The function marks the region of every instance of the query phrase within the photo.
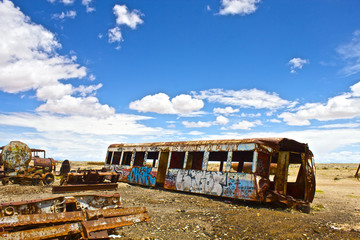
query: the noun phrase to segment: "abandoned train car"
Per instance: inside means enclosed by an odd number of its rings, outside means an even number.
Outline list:
[[[119,181],[135,184],[189,192],[262,202],[275,202],[285,204],[289,207],[294,207],[308,212],[315,193],[315,171],[313,155],[306,144],[285,138],[257,138],[253,139],[193,141],[128,144],[111,144],[108,148],[104,167],[109,168],[119,174]]]

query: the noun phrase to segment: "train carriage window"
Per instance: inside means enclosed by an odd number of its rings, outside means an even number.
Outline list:
[[[289,160],[288,180],[288,182],[297,182],[299,178],[300,179],[303,178],[301,168],[302,162],[301,158],[301,154],[295,153],[290,153]]]
[[[121,153],[123,152],[114,152],[114,154],[112,164],[115,165],[119,165],[121,157]]]
[[[230,171],[233,172],[239,172],[248,173],[252,173],[252,167],[253,155],[253,151],[234,151],[233,154],[232,158],[232,162]]]
[[[112,157],[113,153],[114,152],[108,152],[106,163],[106,164],[110,164],[111,162]]]
[[[186,169],[202,170],[202,166],[203,162],[204,152],[188,152],[188,157],[186,165]]]
[[[184,164],[185,152],[172,152],[170,162],[169,169],[182,169]]]
[[[156,166],[156,162],[158,158],[159,154],[159,152],[148,152],[146,162],[146,166],[149,167],[155,168]]]
[[[135,153],[135,157],[134,161],[133,166],[144,166],[144,162],[145,152],[137,152]]]
[[[124,152],[123,160],[122,161],[122,165],[130,165],[132,156],[132,152]]]
[[[224,164],[227,160],[227,158],[228,152],[222,151],[218,152],[210,152],[209,155],[207,171],[224,171],[225,168],[225,164]]]

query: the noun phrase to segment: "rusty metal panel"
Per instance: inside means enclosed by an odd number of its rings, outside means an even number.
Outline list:
[[[14,171],[25,170],[31,160],[31,150],[26,144],[19,141],[11,141],[10,143],[5,146],[2,150],[1,158],[4,165],[5,170],[10,170]]]
[[[165,179],[165,184],[163,188],[181,191],[185,191],[204,194],[249,200],[257,200],[256,183],[253,174],[239,173],[217,172],[209,171],[191,170],[173,169],[169,169]]]
[[[111,208],[117,208],[121,206],[121,201],[120,194],[116,193],[117,194],[97,195],[79,195],[63,197],[47,198],[25,201],[18,202],[4,203],[0,204],[0,217],[15,215],[35,214],[63,212],[66,211],[66,206],[70,204],[75,203],[75,208],[79,210],[82,209],[88,209]]]
[[[113,190],[117,188],[118,187],[117,183],[104,183],[100,184],[85,184],[69,185],[53,186],[52,188],[52,192],[55,193],[74,192],[84,191],[89,190]]]

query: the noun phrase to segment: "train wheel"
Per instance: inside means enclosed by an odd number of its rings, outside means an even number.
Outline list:
[[[51,185],[54,181],[55,178],[53,174],[52,173],[48,173],[44,175],[43,181],[44,185]]]
[[[39,185],[40,184],[41,174],[39,173],[37,173],[33,175],[31,181],[32,179],[32,185],[35,186]]]
[[[8,179],[4,179],[3,178],[2,183],[4,186],[7,185],[8,185],[9,181]]]

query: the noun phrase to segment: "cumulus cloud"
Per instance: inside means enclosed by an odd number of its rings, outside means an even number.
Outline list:
[[[16,93],[38,88],[45,85],[52,85],[57,83],[60,79],[83,78],[86,74],[86,68],[74,63],[74,60],[65,56],[61,56],[56,53],[56,49],[62,47],[53,34],[42,26],[33,23],[10,1],[4,0],[0,5],[0,33],[1,37],[0,44],[0,90],[11,93]]]
[[[347,76],[349,76],[360,72],[360,30],[358,30],[353,33],[353,37],[350,43],[344,44],[340,46],[336,49],[337,53],[343,58],[346,63],[346,66],[340,71]]]
[[[222,114],[226,116],[231,115],[231,114],[239,112],[239,109],[234,109],[231,107],[227,107],[223,108],[214,108],[213,110],[214,114]]]
[[[75,18],[77,14],[76,15],[76,11],[70,10],[71,11],[62,12],[59,14],[53,14],[52,18],[53,17],[55,19],[59,19],[64,20],[62,19],[69,18],[73,19]]]
[[[30,90],[35,90],[37,99],[45,102],[36,109],[35,111],[62,114],[92,116],[99,115],[97,116],[102,117],[114,114],[114,109],[106,105],[102,105],[94,95],[96,90],[102,86],[101,84],[95,85],[74,87],[70,84],[65,84],[60,81],[70,79],[83,78],[87,75],[86,68],[75,63],[77,57],[73,56],[69,57],[60,55],[55,51],[61,47],[54,34],[46,29],[42,26],[32,22],[29,17],[25,16],[11,1],[5,0],[0,3],[0,35],[2,36],[0,42],[0,90],[10,93],[15,93],[24,92]]]
[[[219,13],[221,15],[242,15],[242,16],[250,14],[256,11],[257,9],[257,5],[255,5],[261,1],[259,0],[221,0],[221,7]]]
[[[143,20],[140,18],[143,14],[138,10],[129,11],[126,5],[118,5],[116,4],[113,9],[113,11],[116,16],[116,23],[119,25],[126,25],[134,30],[137,26],[138,25],[143,23]]]
[[[42,112],[46,112],[64,114],[76,115],[89,116],[106,117],[115,114],[115,109],[107,105],[100,104],[96,97],[82,97],[82,98],[70,96],[71,95],[67,95],[59,99],[49,99],[43,104],[38,107],[35,111]]]
[[[129,105],[129,109],[136,110],[140,112],[153,112],[161,114],[186,114],[190,113],[195,112],[203,108],[204,104],[202,100],[196,99],[193,98],[189,95],[182,94],[175,97],[170,100],[169,96],[163,93],[158,93],[158,94],[146,96],[140,100],[133,101]]]
[[[229,121],[229,119],[223,116],[218,116],[215,121],[209,121],[205,122],[201,121],[195,122],[183,121],[182,123],[185,127],[190,128],[197,128],[210,127],[214,125],[226,125]]]
[[[109,43],[120,42],[124,41],[123,40],[122,34],[120,29],[119,27],[115,27],[113,28],[108,30]]]
[[[309,60],[298,58],[294,58],[292,59],[287,63],[289,64],[291,69],[290,72],[292,73],[296,73],[297,68],[298,69],[302,69],[304,65],[309,63]]]
[[[307,103],[304,105],[297,108],[295,112],[285,112],[279,115],[278,117],[283,119],[289,125],[296,125],[301,126],[310,125],[310,121],[308,120],[315,119],[320,121],[324,121],[340,119],[351,119],[360,116],[360,82],[359,82],[351,86],[351,92],[342,94],[329,99],[326,104],[320,103]]]
[[[124,25],[130,27],[131,29],[135,29],[138,25],[143,23],[143,20],[141,19],[142,13],[138,10],[129,11],[126,5],[120,5],[116,4],[113,9],[113,12],[116,17],[116,26],[108,31],[109,43],[115,43],[115,42],[119,43],[125,40],[123,40],[123,39],[121,30],[119,26]],[[118,49],[121,47],[119,46],[116,48]]]
[[[95,8],[91,6],[92,0],[82,0],[82,6],[83,4],[86,8],[86,12],[91,12],[95,11]]]
[[[254,121],[252,122],[244,120],[243,121],[239,121],[239,122],[234,124],[229,127],[230,129],[237,130],[241,129],[242,130],[249,130],[254,127],[258,125],[262,125],[262,122],[259,120]]]
[[[200,99],[206,99],[210,102],[214,102],[229,105],[238,106],[242,108],[254,108],[258,109],[265,108],[273,110],[281,108],[294,106],[297,102],[292,102],[282,99],[275,93],[268,93],[264,91],[255,89],[234,91],[234,90],[213,89],[209,90],[206,90],[198,92],[200,93],[192,92],[193,96]]]

